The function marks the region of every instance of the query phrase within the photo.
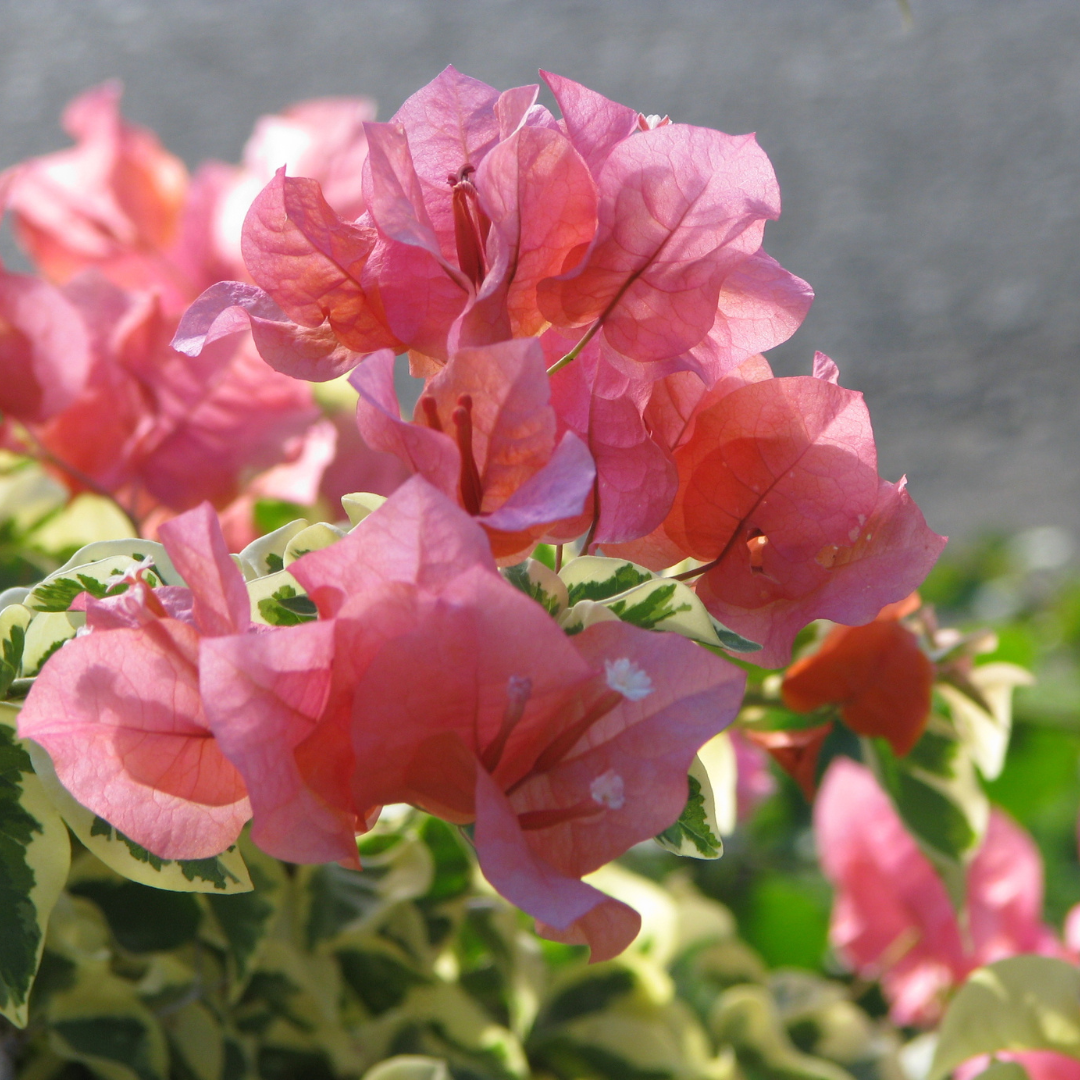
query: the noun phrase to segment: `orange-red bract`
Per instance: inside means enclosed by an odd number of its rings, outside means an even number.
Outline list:
[[[905,755],[915,746],[924,731],[930,710],[935,668],[920,647],[916,636],[896,619],[895,611],[900,605],[892,605],[873,622],[862,626],[833,628],[817,652],[796,662],[787,672],[782,687],[783,702],[793,711],[805,713],[827,704],[838,704],[842,718],[857,734],[887,739],[896,755]]]

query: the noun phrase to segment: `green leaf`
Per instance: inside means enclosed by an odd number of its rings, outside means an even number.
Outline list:
[[[6,606],[0,613],[0,699],[7,695],[14,681],[20,673],[25,644],[26,631],[33,616],[29,609],[19,604]]]
[[[294,535],[286,545],[283,555],[283,564],[286,569],[293,561],[314,550],[321,550],[335,543],[345,535],[343,531],[335,526],[324,522],[318,522],[307,527]]]
[[[27,629],[23,646],[21,678],[35,678],[47,660],[68,640],[76,635],[79,625],[84,624],[85,618],[81,613],[43,612],[34,616]]]
[[[175,949],[195,938],[202,913],[192,894],[153,888],[109,873],[97,873],[71,881],[67,891],[93,901],[103,913],[116,940],[125,949],[136,954]]]
[[[444,1060],[420,1055],[396,1055],[382,1061],[364,1074],[363,1080],[451,1080],[451,1074]]]
[[[673,597],[680,582],[670,582],[652,581],[632,590],[621,599],[612,601],[608,606],[620,619],[642,628],[651,630],[656,628],[658,624],[673,617],[678,614],[692,610],[692,604],[673,602]]]
[[[712,622],[713,628],[723,648],[730,651],[743,653],[760,651],[763,645],[746,638],[731,630],[713,618]]]
[[[242,573],[248,581],[280,571],[284,568],[283,558],[286,546],[293,537],[308,527],[310,523],[304,518],[290,521],[251,542],[240,552],[238,557]]]
[[[273,534],[294,523],[304,512],[305,508],[297,504],[283,500],[267,499],[258,499],[255,504],[253,514],[254,521],[256,528],[260,533]]]
[[[34,773],[31,760],[15,732],[16,707],[0,703],[0,914],[0,1013],[18,1027],[26,1026],[29,994],[40,962],[49,916],[63,888],[70,860],[70,846],[66,829]]]
[[[568,589],[568,604],[572,606],[583,600],[601,601],[614,597],[644,582],[652,580],[654,576],[650,571],[626,561],[595,556],[582,556],[571,561],[564,566],[559,575]]]
[[[267,597],[258,601],[258,611],[267,624],[275,626],[291,626],[317,620],[317,609],[314,603],[308,596],[289,585],[283,585]]]
[[[83,970],[75,987],[52,995],[48,1004],[49,1037],[52,1048],[64,1058],[83,1063],[96,1075],[111,1080],[167,1080],[169,1073],[168,1051],[163,1031],[155,1017],[138,998],[132,983],[97,968]]]
[[[940,716],[932,715],[925,732],[917,745],[906,757],[897,758],[883,739],[862,740],[864,756],[893,802],[905,826],[935,867],[958,911],[963,907],[966,887],[966,869],[984,837],[989,817],[989,802],[976,777],[971,754],[951,722]]]
[[[26,744],[36,772],[49,798],[76,837],[100,860],[121,876],[153,888],[184,892],[210,892],[233,893],[249,891],[252,887],[246,866],[235,845],[217,856],[193,860],[165,860],[151,853],[117,830],[112,825],[77,802],[59,782],[48,753],[29,739]]]
[[[723,844],[716,825],[710,789],[708,803],[701,779],[695,776],[692,770],[688,778],[688,799],[680,816],[675,823],[656,837],[657,843],[674,854],[702,859],[717,859],[723,854]]]
[[[740,984],[724,992],[718,1000],[710,1018],[712,1034],[720,1044],[732,1046],[742,1070],[748,1075],[763,1077],[783,1077],[787,1080],[851,1080],[851,1074],[833,1063],[801,1052],[794,1046],[784,1025],[777,1004],[766,987]]]
[[[567,588],[560,578],[543,563],[533,559],[528,559],[523,562],[502,570],[502,574],[508,582],[543,606],[553,616],[558,616],[568,603]]]
[[[208,894],[206,900],[216,924],[224,938],[231,968],[230,997],[239,997],[258,958],[260,949],[284,902],[289,881],[281,863],[263,853],[251,843],[245,831],[239,841],[253,885],[253,891],[228,895]]]
[[[414,969],[391,943],[372,939],[370,948],[350,948],[338,950],[335,954],[345,981],[372,1015],[377,1016],[400,1005],[412,987],[429,983],[429,979]]]
[[[975,1056],[1003,1051],[1049,1050],[1080,1059],[1080,971],[1075,964],[1044,956],[1022,955],[999,961],[975,971],[951,1001],[939,1028],[938,1043],[928,1080],[939,1080],[963,1062]]]

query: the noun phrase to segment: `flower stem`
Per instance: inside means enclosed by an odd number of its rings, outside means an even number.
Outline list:
[[[603,315],[594,322],[575,346],[547,370],[548,376],[552,375],[573,361],[597,333],[603,323]]]

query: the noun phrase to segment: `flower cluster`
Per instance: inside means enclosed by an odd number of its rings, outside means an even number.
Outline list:
[[[204,859],[229,848],[250,816],[253,841],[279,859],[358,866],[356,840],[390,803],[409,803],[467,830],[487,880],[557,941],[589,944],[594,960],[616,955],[638,934],[638,914],[581,879],[639,842],[668,832],[694,800],[706,806],[695,755],[733,721],[743,702],[744,674],[723,652],[773,669],[788,664],[797,633],[816,619],[864,625],[918,587],[943,547],[904,488],[879,477],[867,407],[820,352],[807,376],[776,378],[762,354],[794,333],[813,299],[808,286],[763,252],[764,224],[780,214],[777,178],[755,139],[643,116],[565,78],[543,74],[562,116],[538,104],[536,85],[499,92],[450,68],[410,98],[388,123],[373,123],[357,104],[327,103],[276,121],[298,136],[331,121],[331,149],[266,170],[272,129],[259,129],[244,170],[207,169],[191,181],[149,135],[120,121],[111,89],[78,100],[67,117],[80,145],[9,173],[4,195],[26,244],[56,285],[6,274],[2,340],[16,375],[3,411],[67,476],[126,498],[140,520],[158,511],[153,567],[136,557],[104,578],[83,572],[63,611],[69,639],[40,669],[19,716],[19,733],[47,749],[60,782],[79,803],[161,859]],[[350,527],[292,525],[230,557],[215,511],[242,493],[244,477],[317,437],[305,385],[350,374],[364,447],[398,460],[404,482],[387,498],[347,496]],[[412,418],[403,418],[394,383],[394,356],[402,352],[425,385]],[[267,182],[246,213],[237,252],[221,240],[222,223],[264,169]],[[786,692],[822,704],[812,677],[792,673]],[[890,619],[871,624],[894,645]]]

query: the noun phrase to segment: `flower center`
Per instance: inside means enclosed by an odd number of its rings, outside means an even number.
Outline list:
[[[459,267],[475,287],[479,287],[487,273],[486,244],[491,222],[480,206],[477,190],[471,178],[475,171],[471,164],[466,164],[456,174],[451,174],[446,178],[452,189],[452,201],[456,248]]]

